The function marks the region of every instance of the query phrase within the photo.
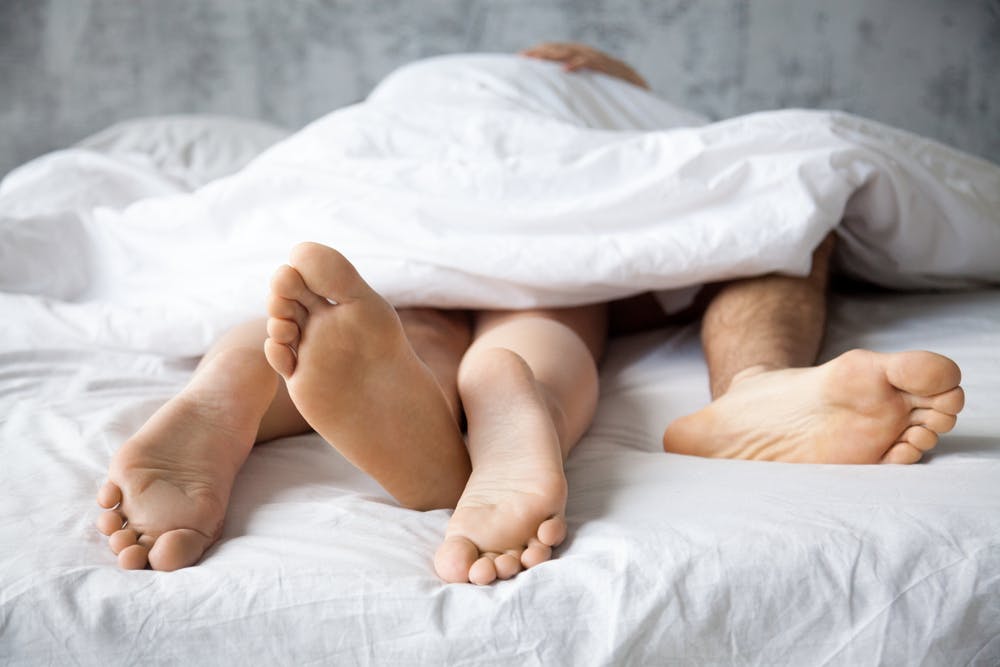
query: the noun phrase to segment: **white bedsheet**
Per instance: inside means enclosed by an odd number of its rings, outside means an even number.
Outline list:
[[[44,157],[12,174],[0,190],[0,489],[0,663],[31,664],[672,664],[995,665],[1000,663],[1000,390],[1000,291],[842,296],[834,301],[824,358],[856,346],[888,351],[922,346],[950,355],[963,367],[968,403],[957,427],[924,463],[913,466],[820,466],[705,460],[662,453],[658,442],[666,422],[703,404],[709,397],[695,327],[678,327],[615,342],[602,369],[602,398],[595,424],[568,461],[570,537],[552,560],[495,586],[441,585],[430,562],[449,513],[405,511],[315,435],[258,446],[236,482],[223,537],[198,566],[172,573],[120,571],[95,525],[95,493],[115,449],[186,382],[204,345],[227,323],[255,307],[268,272],[297,238],[295,234],[261,250],[248,242],[268,226],[306,233],[235,176],[188,195],[185,188],[201,182],[196,171],[165,173],[170,160],[139,159],[106,136],[100,141]],[[887,159],[891,169],[921,166],[932,201],[952,202],[916,244],[888,214],[876,228],[852,218],[842,237],[863,262],[867,229],[893,247],[910,248],[922,263],[871,261],[893,280],[977,280],[996,275],[995,211],[969,204],[996,202],[995,168],[888,129],[874,139],[899,143],[912,162]],[[465,100],[471,79],[488,98],[535,99],[555,129],[560,118],[595,126],[699,125],[700,121],[637,90],[600,77],[565,78],[555,68],[531,65],[538,78],[513,81],[500,76],[512,60],[490,58],[481,81],[466,60],[443,60]],[[643,273],[630,263],[618,273],[594,275],[544,291],[530,279],[502,285],[487,274],[359,254],[381,289],[394,286],[390,268],[408,277],[446,275],[463,293],[399,291],[399,300],[436,294],[442,299],[574,300],[591,288],[608,295]],[[749,132],[771,123],[858,132],[878,127],[839,115],[792,112],[674,134],[696,144],[713,131]],[[281,156],[331,148],[314,142],[335,124],[333,115],[266,153],[244,173],[288,169],[271,194],[313,178]],[[765,238],[798,252],[839,212],[818,207],[807,230],[752,233],[739,243],[707,235],[724,259],[772,262],[741,243]],[[501,266],[553,244],[580,253],[570,237],[596,231],[576,220],[576,232],[538,240],[529,228],[522,253],[489,243]],[[260,203],[267,217],[206,218],[202,205],[217,198],[247,211]],[[440,155],[426,151],[404,171],[416,179]],[[449,238],[415,235],[405,247],[448,247]],[[219,279],[204,299],[191,298],[195,279]],[[296,212],[329,210],[330,196],[297,204]],[[375,224],[364,229],[395,249],[400,239]],[[606,244],[625,253],[651,244],[653,238],[633,229],[644,244]],[[623,162],[600,173],[637,174],[644,166]],[[760,209],[768,221],[810,208]],[[243,288],[238,308],[219,309],[219,300]],[[916,190],[893,186],[919,214]],[[496,208],[466,230],[508,217]],[[564,172],[590,165],[584,156],[560,164]],[[757,165],[733,172],[759,184]],[[524,199],[549,202],[550,191],[540,188]],[[212,272],[197,272],[214,254],[221,259]],[[454,120],[440,128],[460,134],[468,126]],[[612,134],[589,129],[596,146]],[[791,183],[805,193],[811,172]],[[773,174],[773,185],[785,187],[785,171]],[[630,199],[624,190],[605,213]],[[146,195],[163,198],[123,209]],[[800,256],[784,269],[804,271]],[[427,235],[418,215],[407,221]],[[277,138],[261,130],[261,147]],[[847,197],[844,208],[869,205]],[[346,175],[323,172],[341,184]]]
[[[400,510],[389,496],[314,435],[258,446],[237,480],[223,537],[197,567],[171,573],[121,571],[93,524],[99,512],[93,498],[113,450],[189,377],[194,360],[106,350],[28,349],[4,352],[0,384],[0,653],[2,664],[349,664],[616,665],[620,664],[749,665],[996,665],[1000,659],[1000,433],[997,343],[1000,338],[1000,290],[944,295],[884,295],[837,299],[824,357],[858,345],[887,351],[926,346],[952,356],[964,367],[968,403],[960,421],[925,463],[909,466],[828,466],[706,460],[663,453],[658,446],[663,424],[707,401],[706,379],[694,327],[677,328],[616,342],[603,369],[601,405],[595,424],[568,461],[570,535],[553,560],[489,588],[440,584],[430,560],[449,513]]]

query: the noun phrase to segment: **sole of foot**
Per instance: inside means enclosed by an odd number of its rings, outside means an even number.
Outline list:
[[[506,349],[495,349],[478,354],[475,363],[463,363],[459,378],[459,385],[468,420],[468,438],[473,470],[467,486],[448,524],[444,541],[435,554],[434,563],[438,575],[446,582],[488,584],[498,579],[506,579],[550,559],[554,548],[564,540],[566,533],[565,511],[567,488],[558,436],[546,402],[529,368],[518,355]]]
[[[199,395],[197,391],[188,390],[159,409],[134,436],[125,442],[112,459],[107,480],[98,492],[97,503],[106,510],[97,518],[98,529],[109,538],[109,547],[117,555],[119,565],[126,569],[174,570],[195,564],[220,536],[231,490],[238,471],[253,444],[256,428],[254,420],[241,421],[234,412],[222,407],[216,397]]]
[[[369,474],[405,507],[423,510],[455,506],[470,472],[468,454],[453,411],[435,377],[412,348],[395,309],[367,284],[345,257],[331,247],[305,242],[292,249],[289,264],[279,268],[272,279],[265,354],[272,367],[284,377],[291,399],[310,426],[357,467]]]
[[[665,451],[707,457],[814,463],[862,464],[883,463],[913,464],[937,444],[939,435],[952,429],[964,404],[960,369],[951,359],[928,351],[884,353],[853,349],[818,367],[755,372],[736,376],[727,392],[700,411],[674,421],[667,429],[662,440]]]

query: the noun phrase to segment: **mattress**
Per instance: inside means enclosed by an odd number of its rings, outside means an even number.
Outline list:
[[[257,445],[237,479],[222,537],[197,566],[173,572],[122,571],[93,524],[100,511],[94,500],[114,450],[187,381],[198,360],[192,354],[95,343],[92,322],[37,296],[10,293],[0,334],[0,591],[0,664],[395,664],[568,665],[666,664],[995,665],[1000,663],[1000,359],[1000,289],[938,293],[853,292],[834,295],[823,359],[857,346],[883,351],[926,348],[951,356],[963,367],[967,404],[956,427],[922,463],[911,466],[828,466],[700,459],[662,452],[659,439],[666,424],[708,402],[707,380],[695,323],[614,340],[602,366],[600,406],[594,424],[567,461],[569,537],[552,560],[490,587],[441,583],[430,562],[450,513],[407,511],[314,434]],[[179,121],[157,118],[120,128],[58,158],[75,161],[84,179],[91,164],[114,158],[155,176],[179,166],[136,141]],[[275,127],[234,133],[232,168],[283,134]],[[163,130],[155,150],[174,157],[191,136]],[[200,181],[192,171],[155,185],[180,191]],[[91,182],[90,196],[108,196]]]

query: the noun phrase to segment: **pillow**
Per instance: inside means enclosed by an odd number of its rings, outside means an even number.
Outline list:
[[[144,168],[152,168],[189,189],[194,189],[212,180],[234,173],[267,148],[290,134],[289,130],[264,122],[234,117],[195,115],[175,115],[133,119],[116,124],[79,142],[76,147],[105,154],[141,164]]]

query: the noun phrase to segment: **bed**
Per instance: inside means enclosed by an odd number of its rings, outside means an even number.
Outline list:
[[[258,445],[237,480],[222,537],[198,566],[169,573],[119,570],[94,522],[100,510],[93,500],[113,451],[190,378],[200,347],[216,330],[192,324],[171,339],[166,326],[137,338],[111,306],[98,317],[73,287],[85,265],[72,253],[50,256],[45,271],[23,269],[33,234],[72,233],[64,212],[88,206],[121,207],[142,196],[173,196],[235,171],[287,133],[278,128],[227,118],[174,117],[124,124],[15,171],[0,188],[0,209],[6,229],[31,219],[3,249],[4,319],[0,327],[0,488],[0,663],[25,664],[576,664],[1000,665],[1000,383],[1000,289],[984,287],[947,291],[856,290],[834,294],[823,360],[856,346],[885,351],[926,347],[950,356],[962,366],[967,404],[957,426],[921,464],[910,466],[831,466],[712,460],[663,453],[659,443],[664,425],[709,400],[696,323],[614,340],[602,367],[600,407],[594,425],[567,461],[569,537],[551,560],[495,586],[442,585],[430,562],[449,513],[406,511],[314,434]]]

